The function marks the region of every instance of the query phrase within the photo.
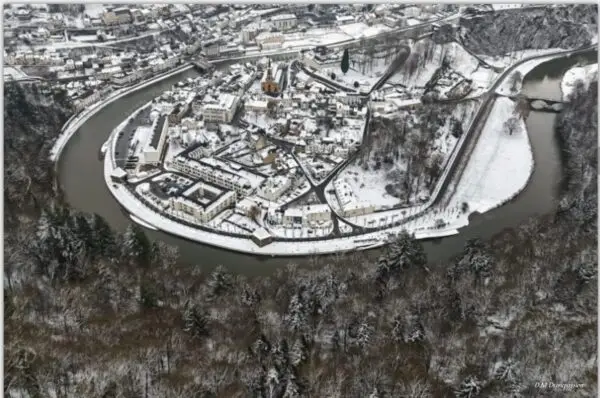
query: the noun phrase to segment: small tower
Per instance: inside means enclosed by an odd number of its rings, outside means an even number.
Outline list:
[[[271,63],[271,59],[269,58],[268,62],[267,71],[267,75],[266,80],[271,82],[273,81],[272,70]]]

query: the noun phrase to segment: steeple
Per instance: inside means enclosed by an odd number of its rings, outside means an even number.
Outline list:
[[[271,81],[273,80],[271,64],[271,60],[270,57],[268,61],[267,74],[267,81]]]

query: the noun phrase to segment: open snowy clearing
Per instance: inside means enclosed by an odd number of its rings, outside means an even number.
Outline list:
[[[509,135],[504,126],[505,121],[509,119],[514,112],[515,104],[508,98],[501,97],[496,99],[494,106],[486,123],[472,155],[456,188],[455,195],[451,198],[448,208],[459,208],[464,201],[469,205],[469,212],[483,213],[500,205],[516,196],[526,186],[534,166],[533,156],[524,121],[519,117],[518,127],[513,134]]]

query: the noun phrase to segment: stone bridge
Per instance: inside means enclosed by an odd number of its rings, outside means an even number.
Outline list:
[[[524,99],[526,100],[531,110],[536,111],[546,112],[557,113],[561,112],[564,106],[564,102],[555,100],[546,99],[529,97],[510,97],[512,100],[517,101]]]

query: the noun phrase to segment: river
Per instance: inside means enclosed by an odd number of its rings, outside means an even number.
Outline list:
[[[135,110],[180,80],[199,75],[195,70],[189,70],[177,76],[169,78],[115,101],[90,118],[69,141],[60,156],[58,168],[59,180],[67,201],[74,209],[89,213],[96,213],[105,218],[116,231],[123,231],[131,221],[112,196],[104,183],[102,163],[98,156],[99,150],[113,129]],[[530,217],[550,212],[556,207],[558,188],[561,177],[561,162],[554,130],[555,114],[532,111],[526,122],[534,154],[535,167],[529,183],[525,190],[512,201],[487,213],[472,215],[468,226],[461,229],[459,235],[423,242],[430,262],[444,260],[459,252],[467,239],[476,238],[486,239],[506,228],[513,227]],[[178,238],[158,231],[146,230],[148,237],[178,246],[182,263],[198,266],[207,271],[221,264],[232,271],[252,275],[265,275],[290,262],[302,265],[308,263],[309,259],[257,257],[216,248]],[[597,51],[591,51],[583,57],[563,58],[547,62],[535,68],[525,78],[523,89],[526,96],[561,100],[560,81],[565,71],[578,61],[597,62]],[[368,252],[369,257],[376,255],[379,250]]]

